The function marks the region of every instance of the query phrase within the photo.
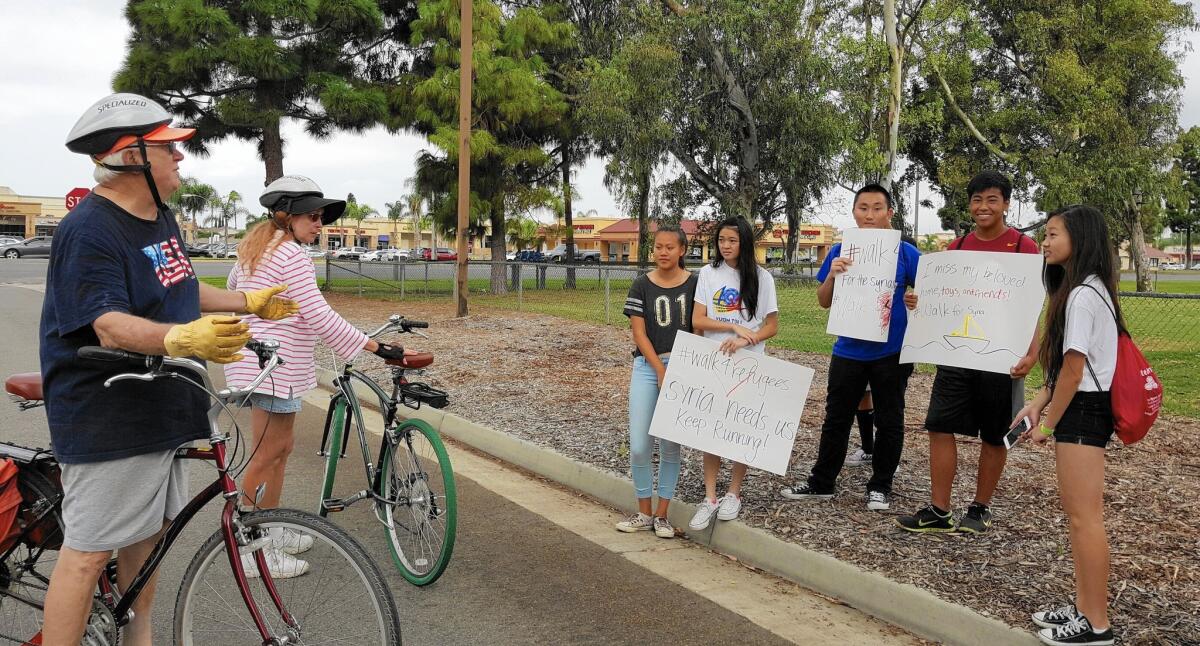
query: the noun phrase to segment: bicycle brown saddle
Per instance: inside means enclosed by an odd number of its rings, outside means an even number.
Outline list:
[[[424,352],[413,355],[407,356],[400,360],[392,359],[386,360],[387,365],[405,368],[416,369],[423,368],[433,363],[434,357],[433,353]]]
[[[43,399],[42,378],[40,373],[35,372],[31,373],[21,373],[12,375],[7,378],[5,382],[5,389],[10,394],[28,401],[39,401]]]

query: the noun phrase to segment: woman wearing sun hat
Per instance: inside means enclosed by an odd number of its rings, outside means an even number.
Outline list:
[[[266,509],[278,506],[288,457],[293,447],[293,428],[303,395],[317,387],[314,352],[318,340],[328,345],[339,357],[352,361],[364,348],[385,358],[401,358],[405,353],[403,348],[376,343],[341,317],[329,306],[317,286],[315,264],[299,245],[314,243],[322,227],[338,219],[345,210],[346,201],[326,198],[314,180],[298,175],[287,175],[266,186],[259,203],[269,211],[269,217],[251,230],[239,247],[239,259],[229,276],[227,285],[230,290],[253,291],[264,285],[287,284],[285,295],[299,303],[300,313],[286,321],[271,321],[252,316],[245,318],[255,339],[273,339],[280,342],[279,353],[284,362],[252,395],[253,450],[243,481],[244,503]],[[308,570],[308,564],[294,556],[310,548],[312,538],[282,531],[273,535],[274,550],[265,550],[272,577],[298,576]],[[227,381],[233,387],[247,387],[260,372],[255,356],[225,366]],[[264,487],[256,500],[252,499],[260,485]]]

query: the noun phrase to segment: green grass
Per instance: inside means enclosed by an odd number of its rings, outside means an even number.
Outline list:
[[[1174,299],[1125,297],[1121,303],[1133,336],[1164,383],[1166,411],[1200,418],[1200,303],[1200,299]],[[488,294],[489,280],[485,278],[469,280],[471,305],[501,309],[526,311],[600,324],[608,324],[628,329],[628,321],[622,313],[625,296],[632,280],[611,280],[606,311],[604,285],[594,277],[580,276],[575,290],[563,290],[564,279],[547,278],[544,289],[537,289],[533,278],[525,278],[520,296],[513,292],[503,295]],[[778,288],[781,329],[771,345],[808,352],[827,353],[831,352],[833,338],[825,333],[827,312],[817,305],[815,289],[810,285],[789,285],[781,283]],[[389,300],[399,299],[399,283],[347,278],[333,280],[327,288],[340,293]],[[409,280],[406,284],[405,299],[446,299],[454,292],[451,279],[439,279],[426,282]],[[1178,293],[1200,293],[1200,281],[1174,282],[1162,281],[1158,287]],[[1041,374],[1036,370],[1027,381],[1031,389],[1041,384]],[[204,282],[223,287],[225,278],[205,276]],[[1122,283],[1122,289],[1133,288]]]

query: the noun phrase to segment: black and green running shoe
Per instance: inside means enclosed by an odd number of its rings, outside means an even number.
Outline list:
[[[899,527],[909,532],[936,533],[947,533],[955,531],[955,526],[952,515],[948,512],[943,515],[939,514],[932,505],[928,505],[912,515],[902,516],[896,520]]]
[[[979,534],[987,532],[990,528],[992,523],[992,515],[988,506],[974,501],[967,509],[965,514],[959,519],[957,531],[961,533],[966,533]]]

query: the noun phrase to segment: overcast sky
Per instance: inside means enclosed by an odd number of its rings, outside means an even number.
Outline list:
[[[0,139],[5,145],[0,166],[0,183],[21,194],[58,196],[77,186],[91,187],[91,165],[85,157],[69,153],[61,143],[85,107],[111,91],[111,80],[123,57],[128,27],[123,17],[124,0],[57,0],[43,3],[9,3],[0,22],[0,42],[5,46],[0,64]],[[352,191],[358,199],[380,210],[404,193],[404,181],[413,175],[415,154],[428,145],[418,136],[392,136],[380,128],[362,135],[340,134],[320,142],[307,137],[296,124],[286,123],[285,171],[307,175],[318,181],[327,195],[343,196]],[[234,189],[246,197],[247,206],[256,211],[264,170],[252,144],[231,140],[213,146],[210,158],[189,157],[182,163],[183,172],[212,184],[224,194]],[[603,185],[603,162],[593,159],[578,172],[575,211],[595,210],[603,215],[619,214],[618,206]],[[1195,33],[1189,38],[1193,46],[1182,67],[1187,83],[1180,120],[1184,128],[1200,123],[1200,39]],[[813,214],[813,219],[843,227],[852,225],[847,196],[837,194]],[[927,210],[919,222],[922,234],[941,228]],[[1200,14],[1200,0],[1191,2]]]

